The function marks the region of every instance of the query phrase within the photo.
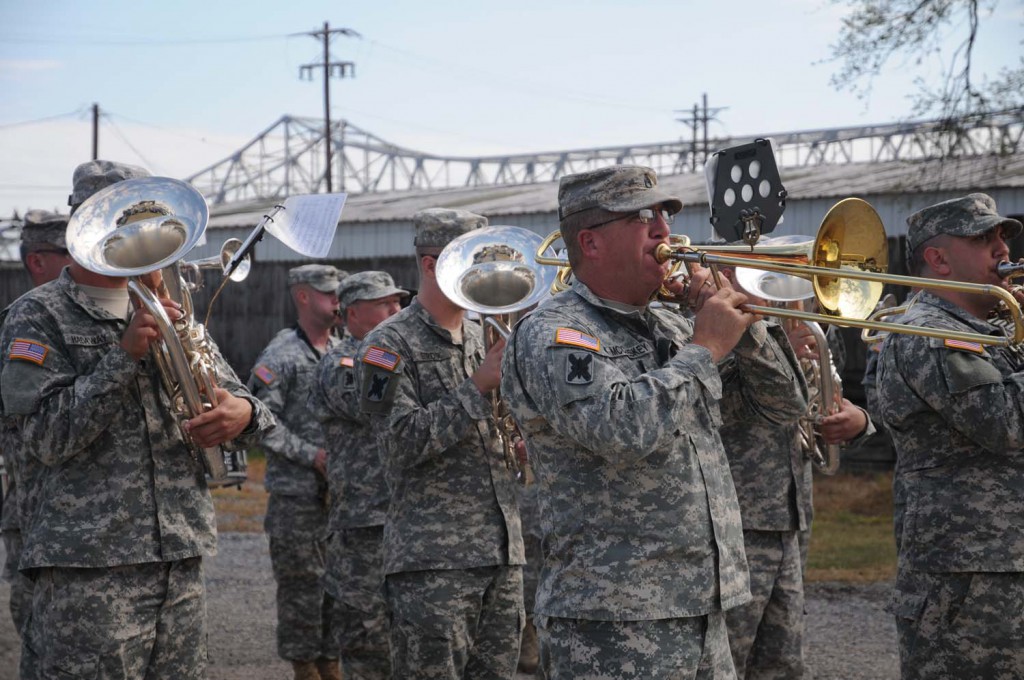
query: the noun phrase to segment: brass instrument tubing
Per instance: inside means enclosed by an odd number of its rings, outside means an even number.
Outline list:
[[[995,346],[1006,346],[1024,341],[1024,321],[1021,317],[1021,310],[1014,297],[1004,287],[988,284],[976,284],[845,269],[832,269],[783,263],[759,263],[756,268],[788,274],[843,278],[917,287],[991,295],[1006,303],[1010,315],[1014,321],[1015,332],[1013,338],[983,336],[978,334],[945,330],[931,330],[918,327],[916,334],[926,337],[960,340]],[[823,321],[845,327],[868,328],[905,334],[908,327],[904,324],[880,322],[826,315],[826,320],[820,315],[755,305],[743,305],[744,311],[783,318],[793,318],[808,321]],[[657,248],[656,257],[663,262],[669,258],[688,262],[696,262],[704,266],[715,264],[725,266],[750,267],[749,259],[714,255],[702,252],[677,252],[663,243]]]

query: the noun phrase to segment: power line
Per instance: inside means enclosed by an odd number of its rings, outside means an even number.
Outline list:
[[[43,123],[70,117],[76,117],[80,115],[86,110],[83,106],[78,109],[71,112],[25,121],[4,124],[0,124],[0,129],[6,129]]]
[[[163,40],[155,39],[151,40],[127,39],[121,40],[114,38],[80,39],[64,37],[64,38],[49,36],[45,38],[32,37],[0,36],[3,42],[7,43],[30,44],[57,44],[71,46],[127,47],[146,46],[189,46],[209,44],[211,45],[253,42],[287,39],[291,36],[284,34],[243,37],[219,37],[200,39],[176,40]]]
[[[113,120],[105,113],[104,113],[102,117],[107,118],[110,126],[122,141],[142,160],[145,167],[155,170],[155,166],[130,142]]]

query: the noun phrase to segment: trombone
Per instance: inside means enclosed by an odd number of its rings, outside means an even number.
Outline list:
[[[1001,347],[1017,345],[1024,341],[1024,321],[1020,306],[1010,292],[1000,286],[887,274],[888,252],[885,230],[877,213],[865,200],[848,197],[836,203],[827,213],[814,240],[784,246],[690,246],[687,237],[673,237],[674,242],[660,245],[655,253],[658,260],[700,265],[712,269],[716,282],[720,283],[717,267],[726,266],[755,269],[810,281],[818,306],[825,313],[813,313],[756,305],[743,305],[744,311],[768,316],[943,339],[949,339]],[[916,326],[869,319],[886,284],[994,296],[1005,308],[1012,334],[1006,337]],[[546,256],[545,251],[558,239],[556,231],[537,248],[537,263],[567,267],[567,262]],[[789,301],[803,297],[774,296],[770,285],[763,290],[749,292],[776,301]],[[1020,271],[1024,276],[1024,265],[1002,263],[999,272]],[[790,283],[776,276],[778,287],[784,287]]]

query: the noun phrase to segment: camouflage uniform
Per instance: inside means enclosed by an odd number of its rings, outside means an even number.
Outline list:
[[[10,585],[9,609],[15,630],[19,635],[31,608],[33,584],[30,578],[17,569],[22,548],[21,521],[22,514],[19,507],[23,504],[25,494],[18,491],[24,482],[20,481],[25,475],[24,468],[31,466],[31,460],[27,464],[19,462],[16,451],[20,446],[20,440],[15,429],[0,425],[0,450],[3,454],[8,484],[0,511],[0,532],[2,532],[5,550],[5,560],[2,571],[2,576]]]
[[[799,533],[809,530],[812,481],[810,463],[797,443],[796,421],[775,422],[762,416],[737,384],[743,377],[737,369],[736,356],[732,354],[720,367],[723,384],[723,398],[720,404],[723,422],[720,433],[729,463],[740,507],[745,548],[749,569],[752,600],[726,612],[729,641],[737,676],[741,678],[800,678],[804,676],[803,641],[804,596]],[[785,352],[786,359],[796,374],[801,374],[796,358],[778,326],[771,324],[769,329]]]
[[[0,510],[0,531],[3,535],[6,559],[3,569],[3,576],[10,584],[10,597],[9,606],[16,633],[20,633],[31,608],[33,584],[30,578],[18,570],[22,543],[21,530],[22,506],[29,500],[19,493],[19,479],[27,476],[32,469],[39,467],[38,463],[27,461],[19,464],[19,456],[15,453],[21,441],[15,430],[3,427],[0,453],[4,458],[8,483]],[[67,255],[65,232],[68,220],[66,216],[39,210],[32,210],[25,214],[20,247],[23,263],[28,253],[55,252]],[[6,312],[0,314],[0,326],[6,317]],[[39,281],[33,274],[33,283],[41,283],[46,281]]]
[[[323,581],[325,589],[336,601],[334,626],[344,676],[350,680],[383,680],[391,677],[388,637],[387,609],[383,597],[383,528],[387,509],[388,493],[378,452],[376,435],[360,412],[354,365],[360,341],[347,333],[338,345],[326,353],[316,369],[308,403],[309,410],[320,420],[328,450],[328,480],[331,496],[331,506],[328,524],[327,559]]]
[[[277,587],[277,643],[279,656],[290,661],[313,661],[319,658],[334,659],[338,656],[330,627],[333,604],[320,583],[326,558],[327,484],[313,466],[317,453],[323,446],[323,436],[318,421],[307,412],[306,400],[313,384],[313,374],[322,356],[298,325],[278,332],[257,359],[248,384],[253,393],[263,401],[278,418],[278,426],[261,442],[267,458],[265,487],[270,494],[264,528],[269,538],[273,571]],[[331,336],[327,349],[333,348],[339,340]]]
[[[33,571],[36,581],[31,617],[23,629],[22,671],[23,677],[55,677],[58,671],[107,677],[137,676],[143,668],[156,677],[205,678],[206,649],[205,604],[201,555],[216,552],[213,507],[201,467],[185,446],[153,362],[134,360],[118,345],[128,323],[109,314],[86,295],[65,270],[59,279],[30,291],[11,306],[0,339],[4,351],[1,384],[5,416],[14,422],[24,445],[18,457],[42,464],[40,477],[24,490],[34,499],[19,568]],[[272,425],[272,415],[252,398],[253,418],[239,443],[250,443]],[[219,375],[221,385],[237,396],[249,397],[232,372]]]
[[[1024,424],[1019,416],[1024,397],[1021,368],[1000,350],[973,351],[946,347],[943,340],[893,334],[885,343],[880,360],[878,379],[881,410],[895,444],[899,462],[897,474],[906,495],[897,583],[890,611],[897,616],[904,677],[1016,677],[1024,663],[1024,527]],[[928,292],[924,292],[903,318],[903,323],[992,334],[999,331]]]
[[[722,423],[718,403],[724,388],[743,390],[749,409],[776,420],[794,420],[806,409],[802,385],[783,350],[762,322],[754,325],[735,348],[738,378],[724,383],[706,348],[688,344],[693,324],[673,311],[650,307],[629,311],[599,299],[581,282],[545,303],[519,323],[504,353],[502,392],[524,436],[537,480],[545,557],[534,611],[542,643],[542,665],[550,664],[551,677],[675,677],[684,668],[703,677],[733,677],[723,612],[750,599],[738,503],[718,431]]]
[[[896,616],[903,678],[1019,678],[1024,667],[1024,429],[1024,367],[1011,352],[968,342],[891,334],[883,344],[877,379],[882,416],[893,438],[898,458],[898,472],[906,497],[896,585],[890,611]],[[992,199],[980,193],[920,210],[909,218],[908,245],[912,250],[938,232],[967,237],[1001,225],[1007,237],[1020,233],[1021,223],[997,216]],[[934,328],[998,335],[1003,331],[928,291],[921,291],[901,322]]]
[[[396,678],[513,677],[518,658],[519,641],[524,622],[522,587],[523,544],[513,475],[505,466],[489,404],[470,378],[485,356],[482,331],[478,323],[463,320],[461,343],[454,340],[451,333],[437,324],[417,298],[410,306],[376,327],[363,342],[360,362],[361,408],[371,416],[378,431],[390,501],[384,532],[384,567],[387,599],[391,612],[392,669]]]

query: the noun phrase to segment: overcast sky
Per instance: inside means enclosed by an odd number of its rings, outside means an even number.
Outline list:
[[[689,137],[688,129],[676,120],[707,92],[711,107],[726,107],[711,128],[712,135],[753,134],[890,122],[907,118],[914,77],[935,78],[940,65],[926,56],[920,71],[912,59],[893,64],[866,102],[832,88],[828,80],[838,66],[828,60],[845,8],[824,0],[509,0],[401,0],[354,3],[301,0],[277,2],[70,0],[0,0],[0,219],[29,208],[65,209],[73,168],[91,156],[91,104],[101,107],[100,157],[143,165],[156,174],[182,178],[217,162],[287,114],[323,117],[322,84],[299,79],[300,65],[321,60],[321,43],[302,33],[321,29],[324,22],[358,31],[362,38],[336,37],[331,44],[332,59],[356,62],[356,78],[332,81],[332,114],[396,144],[438,154],[476,155],[670,141]],[[981,26],[975,68],[990,74],[1019,57],[1024,16],[1021,0],[1003,0]]]

